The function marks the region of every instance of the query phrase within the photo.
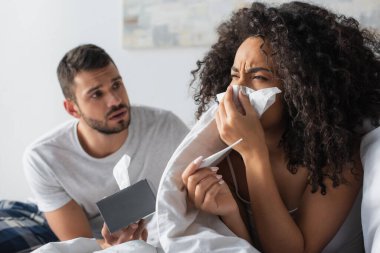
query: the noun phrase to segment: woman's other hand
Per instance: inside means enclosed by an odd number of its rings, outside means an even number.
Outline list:
[[[215,215],[224,216],[228,216],[237,212],[238,212],[238,206],[229,188],[223,180],[221,175],[216,174],[218,169],[217,167],[198,168],[204,157],[199,157],[190,163],[182,174],[182,180],[188,192],[188,197],[198,209]]]

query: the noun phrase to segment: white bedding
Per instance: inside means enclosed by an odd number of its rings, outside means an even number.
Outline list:
[[[254,253],[259,252],[246,241],[238,237],[231,232],[217,216],[208,214],[200,211],[186,202],[186,192],[183,184],[181,180],[181,174],[188,164],[200,155],[206,157],[226,147],[226,145],[220,140],[214,119],[214,115],[217,109],[216,104],[208,110],[197,123],[172,156],[162,177],[157,196],[156,212],[158,217],[158,226],[160,241],[163,248],[166,253],[188,252],[229,252],[239,253],[248,252]]]
[[[78,239],[67,240],[69,241],[55,242],[49,243],[32,252],[35,253],[121,253],[119,252],[128,253],[137,253],[135,252],[144,253],[163,253],[161,249],[158,249],[150,245],[143,241],[139,240],[132,241],[117,245],[104,250],[100,248],[95,239],[83,238],[76,238]]]
[[[361,143],[361,158],[364,170],[363,194],[361,215],[362,213],[362,221],[365,250],[366,252],[371,253],[380,252],[380,126],[364,136]]]

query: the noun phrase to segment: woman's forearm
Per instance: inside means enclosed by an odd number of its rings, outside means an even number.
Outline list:
[[[244,239],[250,243],[252,244],[252,243],[249,232],[248,231],[239,212],[239,210],[238,210],[232,214],[224,216],[221,217],[221,218],[227,227],[234,233],[239,237]]]

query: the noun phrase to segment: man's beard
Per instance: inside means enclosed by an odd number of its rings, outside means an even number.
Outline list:
[[[108,135],[115,134],[119,133],[128,128],[130,123],[131,117],[130,110],[130,106],[126,104],[121,104],[118,106],[114,106],[106,113],[104,121],[89,118],[81,112],[81,115],[86,123],[92,128],[97,131],[104,134]],[[108,124],[108,120],[107,120],[109,115],[118,110],[123,109],[121,108],[126,108],[127,110],[128,118],[127,120],[123,119],[119,121],[117,126],[113,127],[109,127]]]

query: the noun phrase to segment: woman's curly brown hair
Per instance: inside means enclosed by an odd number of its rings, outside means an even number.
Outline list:
[[[355,19],[341,15],[337,15],[323,8],[305,3],[299,2],[286,3],[277,8],[267,6],[256,2],[249,8],[243,8],[234,13],[230,19],[219,26],[218,30],[219,38],[202,60],[197,62],[197,69],[191,71],[194,78],[190,85],[196,88],[194,98],[199,107],[196,114],[198,118],[209,106],[210,102],[214,101],[217,93],[225,91],[231,80],[230,71],[237,49],[246,38],[260,35],[272,50],[271,56],[278,76],[283,86],[283,99],[289,119],[280,143],[286,153],[288,160],[288,169],[295,174],[298,167],[304,166],[310,171],[310,181],[313,193],[320,187],[322,195],[327,192],[323,181],[325,177],[331,178],[335,187],[345,181],[341,176],[343,167],[349,166],[353,169],[352,158],[354,151],[354,143],[358,136],[357,129],[366,120],[377,126],[380,118],[380,44],[379,35],[373,31],[359,28],[359,24]]]

